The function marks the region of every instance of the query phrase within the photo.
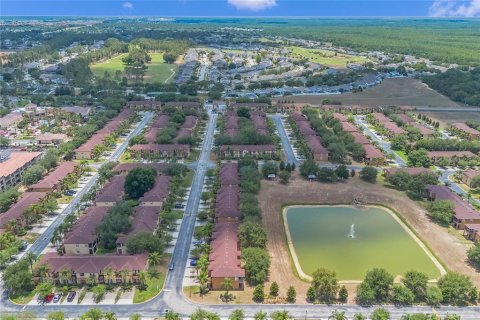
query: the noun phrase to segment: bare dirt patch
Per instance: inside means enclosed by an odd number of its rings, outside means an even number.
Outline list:
[[[381,84],[357,93],[348,93],[330,96],[325,95],[319,96],[289,96],[287,100],[292,100],[299,103],[303,103],[315,105],[321,105],[322,100],[329,99],[342,102],[343,105],[360,105],[373,107],[380,106],[388,106],[392,105],[399,106],[424,106],[447,107],[456,107],[459,105],[447,97],[430,88],[425,84],[418,80],[410,78],[392,78],[384,80]]]
[[[453,271],[465,274],[472,278],[476,286],[480,285],[480,275],[466,263],[466,253],[468,246],[444,228],[432,223],[428,218],[424,209],[417,203],[409,199],[401,192],[383,187],[380,183],[376,184],[366,183],[357,178],[349,179],[346,183],[336,184],[324,184],[306,181],[296,173],[293,180],[286,186],[281,184],[277,181],[262,181],[262,187],[259,197],[264,223],[268,238],[268,250],[271,256],[272,264],[270,270],[270,280],[264,287],[269,288],[271,282],[276,281],[280,287],[280,292],[286,292],[288,286],[293,285],[297,291],[297,303],[306,303],[305,298],[309,283],[302,281],[295,273],[287,243],[281,212],[283,206],[294,204],[325,204],[352,203],[355,197],[360,198],[366,203],[377,204],[382,204],[395,210],[408,224],[447,268]],[[353,302],[356,285],[347,285],[349,292],[349,302]]]
[[[445,127],[447,124],[457,122],[465,122],[468,120],[476,120],[480,121],[480,112],[474,112],[476,111],[468,112],[423,112],[422,110],[421,114],[425,114],[428,117],[440,123],[442,127]]]

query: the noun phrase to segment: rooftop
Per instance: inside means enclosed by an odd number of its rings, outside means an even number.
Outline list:
[[[11,206],[9,210],[4,213],[0,214],[0,226],[2,226],[6,223],[11,220],[18,220],[22,215],[23,211],[32,205],[37,203],[46,196],[47,193],[43,192],[24,192],[21,196],[16,203]]]
[[[148,254],[132,255],[106,255],[102,256],[90,255],[87,256],[83,255],[66,255],[60,256],[55,253],[48,253],[43,255],[38,265],[39,266],[46,264],[50,266],[50,272],[56,273],[63,269],[71,270],[76,273],[100,273],[107,268],[110,268],[115,271],[128,270],[143,270],[147,263]]]
[[[480,215],[469,203],[464,200],[458,195],[450,190],[447,186],[437,185],[428,185],[426,188],[429,193],[430,197],[440,200],[447,200],[452,202],[454,207],[454,214],[456,218],[460,220],[469,219],[480,219]]]
[[[30,189],[51,189],[56,187],[60,181],[64,179],[68,174],[72,173],[79,164],[71,161],[65,161],[67,162],[62,162],[57,166],[55,170],[51,172],[40,181],[37,183],[30,186]]]
[[[95,206],[87,209],[84,215],[81,216],[79,220],[75,223],[70,231],[65,235],[64,242],[66,244],[88,244],[93,242],[97,239],[96,228],[107,214],[109,207],[99,207]]]
[[[124,190],[125,176],[123,175],[115,175],[110,181],[104,185],[102,189],[95,199],[96,202],[116,202],[122,200],[124,194]]]
[[[9,158],[5,161],[0,163],[0,177],[5,177],[10,175],[14,173],[28,163],[41,155],[41,152],[13,152],[9,154]]]

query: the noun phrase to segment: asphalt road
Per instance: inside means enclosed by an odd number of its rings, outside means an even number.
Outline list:
[[[295,163],[296,168],[300,165],[300,161],[296,158],[289,140],[281,119],[281,115],[280,114],[276,114],[271,116],[270,116],[273,120],[275,124],[278,134],[279,138],[280,137],[284,152],[288,163]]]
[[[378,138],[377,135],[372,132],[368,127],[363,120],[361,120],[357,115],[355,118],[355,122],[363,128],[365,133],[371,137],[373,141],[376,141],[381,148],[387,152],[387,154],[391,154],[393,153],[395,157],[395,161],[398,165],[399,167],[403,167],[407,166],[406,162],[392,150],[389,143],[383,140]]]
[[[183,293],[182,287],[189,249],[194,229],[196,215],[200,201],[200,197],[206,171],[209,163],[208,159],[213,145],[213,131],[218,117],[214,114],[210,114],[210,118],[191,189],[175,249],[172,256],[172,261],[175,265],[174,270],[168,273],[163,291],[150,301],[141,304],[131,305],[57,305],[51,304],[28,306],[14,305],[3,295],[0,307],[2,313],[10,312],[14,313],[22,310],[35,312],[39,317],[44,317],[48,312],[57,311],[64,311],[70,318],[79,316],[95,306],[105,312],[115,312],[118,317],[126,318],[135,313],[140,313],[144,319],[156,317],[164,315],[167,310],[177,311],[182,317],[187,317],[199,308],[218,313],[224,320],[236,309],[242,309],[245,313],[246,317],[250,319],[259,311],[271,312],[281,310],[287,311],[295,318],[306,318],[327,319],[334,310],[345,311],[347,318],[352,318],[355,313],[360,312],[366,315],[370,315],[376,307],[365,307],[354,305],[301,305],[279,304],[275,305],[253,304],[243,305],[239,304],[217,305],[198,304],[187,300]],[[480,320],[480,307],[442,307],[435,310],[427,306],[398,307],[391,305],[382,307],[391,312],[391,318],[396,320],[406,313],[436,313],[442,316],[449,314],[456,314],[461,315],[462,320]],[[304,298],[298,296],[299,300]]]
[[[97,172],[80,191],[74,196],[72,200],[67,206],[48,227],[45,231],[26,251],[39,256],[44,249],[49,245],[54,232],[63,222],[66,217],[72,213],[80,202],[81,198],[95,185],[98,178]],[[128,146],[129,140],[136,135],[138,135],[145,126],[153,117],[153,112],[147,112],[135,129],[131,131],[122,144],[113,152],[108,161],[117,161],[126,149]]]

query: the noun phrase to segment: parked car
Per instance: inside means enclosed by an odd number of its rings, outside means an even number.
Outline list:
[[[171,272],[174,268],[174,263],[171,263],[169,267],[169,269]]]
[[[57,303],[59,302],[62,295],[62,293],[58,293],[54,295],[53,299],[53,303]]]
[[[184,205],[180,203],[176,203],[174,206],[175,209],[181,209],[185,208],[185,205]]]
[[[68,302],[72,302],[74,299],[76,295],[76,292],[74,291],[70,291],[72,292],[69,292],[67,296],[67,300]]]
[[[52,294],[48,294],[46,297],[45,295],[44,302],[49,303],[53,300],[54,296],[54,293],[50,293]]]
[[[193,259],[191,260],[190,261],[190,266],[192,267],[196,266],[197,262],[197,260]]]

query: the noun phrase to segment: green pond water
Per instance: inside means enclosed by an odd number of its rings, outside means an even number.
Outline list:
[[[366,272],[372,268],[379,267],[385,268],[393,275],[401,275],[410,270],[421,271],[428,274],[432,279],[437,278],[440,274],[434,263],[417,243],[387,211],[381,208],[371,207],[359,209],[346,206],[319,206],[317,207],[291,207],[287,209],[286,217],[294,249],[304,273],[310,275],[317,269],[321,267],[335,271],[339,280],[362,280]],[[353,223],[354,237],[349,237]]]

